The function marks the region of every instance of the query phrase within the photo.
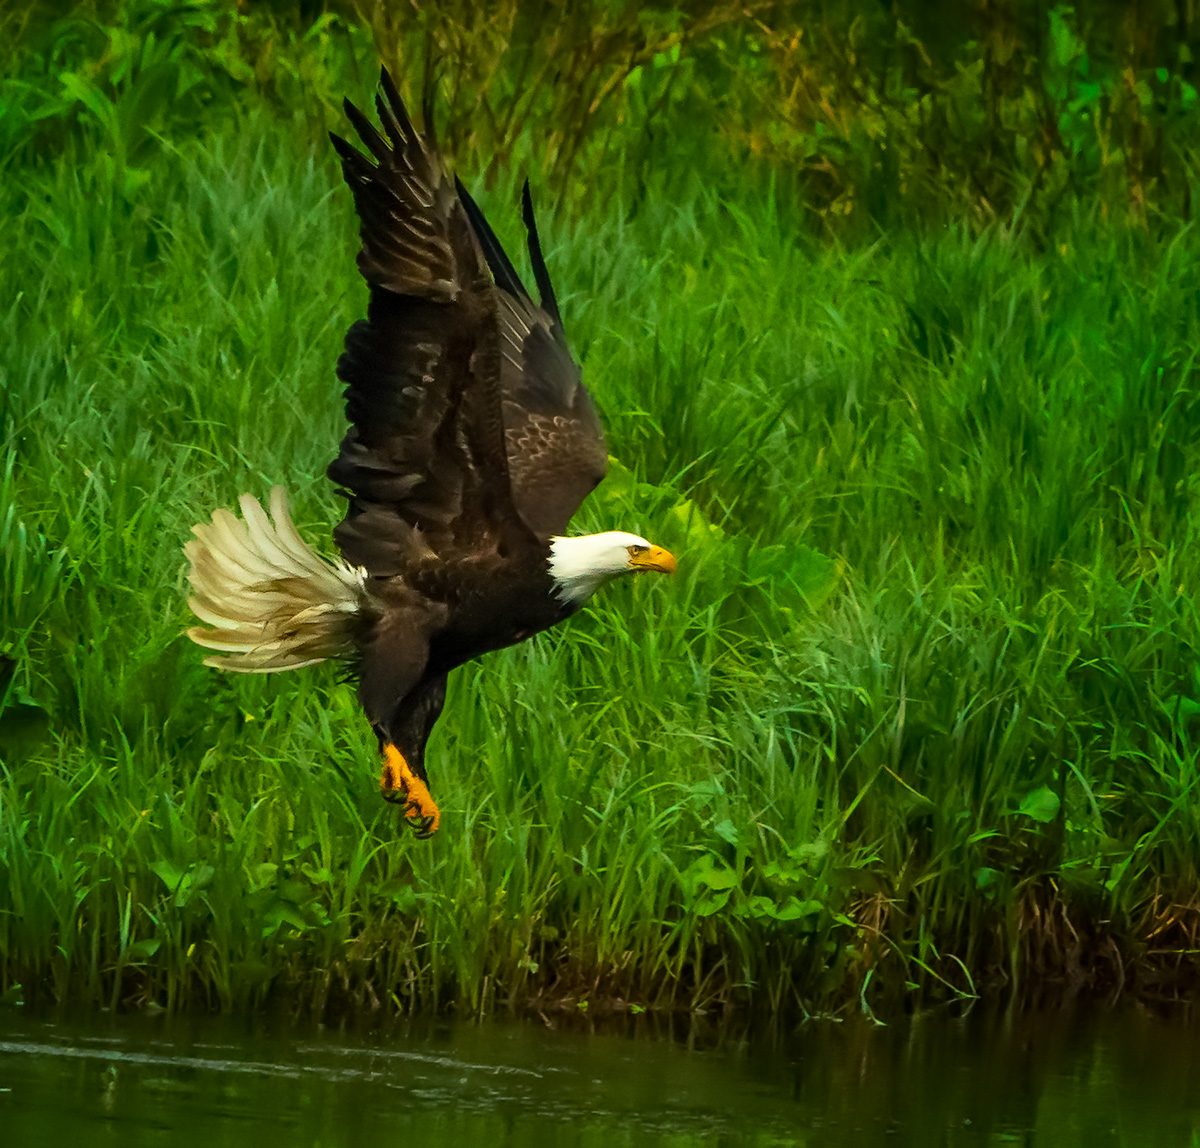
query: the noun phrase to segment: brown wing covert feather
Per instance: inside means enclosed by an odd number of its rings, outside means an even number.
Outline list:
[[[523,191],[523,205],[531,260],[542,298],[540,306],[533,302],[483,214],[461,183],[455,183],[460,197],[498,288],[497,310],[501,352],[500,375],[507,456],[513,500],[524,522],[537,534],[547,536],[565,533],[571,518],[584,498],[605,476],[607,452],[602,426],[578,367],[569,351],[538,239],[527,182]]]
[[[507,453],[514,501],[521,516],[534,532],[544,536],[564,534],[577,507],[605,475],[608,456],[602,427],[577,366],[562,341],[549,326],[544,312],[504,295],[500,309],[501,377]]]

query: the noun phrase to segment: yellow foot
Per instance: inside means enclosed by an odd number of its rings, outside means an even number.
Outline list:
[[[389,743],[384,748],[384,759],[381,778],[381,795],[386,801],[405,805],[404,814],[418,838],[427,838],[437,831],[440,820],[440,812],[433,800],[425,783],[414,774],[404,757],[395,746]]]

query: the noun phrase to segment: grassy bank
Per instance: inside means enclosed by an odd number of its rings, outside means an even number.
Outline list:
[[[579,193],[544,231],[570,337],[604,413],[616,466],[576,525],[639,530],[680,555],[676,581],[610,587],[570,626],[458,672],[430,753],[443,830],[417,843],[377,797],[374,742],[348,688],[322,668],[264,680],[221,677],[186,640],[181,544],[211,508],[284,482],[304,533],[324,543],[341,507],[322,475],[344,425],[333,362],[366,297],[353,266],[355,224],[314,103],[293,112],[201,71],[200,97],[155,120],[136,84],[62,130],[49,160],[15,142],[0,189],[0,415],[0,632],[5,680],[0,726],[0,980],[62,999],[244,1007],[275,993],[316,1008],[340,1002],[481,1008],[543,996],[681,1007],[727,1002],[787,1008],[1038,981],[1184,985],[1196,971],[1200,660],[1196,352],[1200,344],[1200,243],[1185,222],[1113,223],[1088,199],[1047,238],[1010,225],[911,227],[848,246],[829,241],[783,178],[741,161],[707,122],[680,119],[649,148],[636,122],[612,143],[596,194]],[[502,168],[479,197],[515,248],[517,169]],[[292,43],[293,60],[338,60],[332,32]]]

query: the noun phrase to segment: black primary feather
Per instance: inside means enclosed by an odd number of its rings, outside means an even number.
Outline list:
[[[562,328],[562,321],[552,283],[543,258],[533,207],[529,180],[525,179],[522,189],[522,218],[527,231],[528,249],[540,297],[540,305],[558,327]]]

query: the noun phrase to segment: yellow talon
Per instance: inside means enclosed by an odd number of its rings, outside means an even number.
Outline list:
[[[404,757],[394,745],[389,743],[384,746],[384,759],[381,778],[381,794],[385,800],[405,805],[404,814],[419,838],[427,838],[437,831],[440,820],[440,812],[433,800],[425,783],[414,774]]]

